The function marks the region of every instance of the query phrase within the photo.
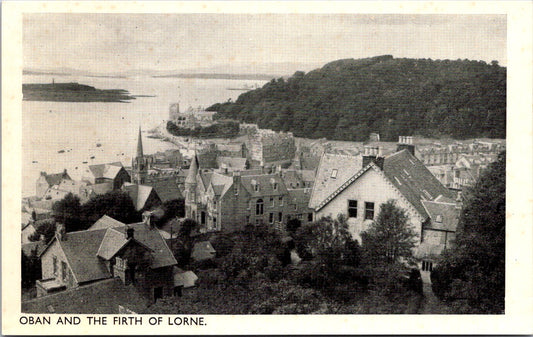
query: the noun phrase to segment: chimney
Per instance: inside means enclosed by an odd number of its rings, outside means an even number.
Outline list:
[[[155,227],[155,225],[152,220],[153,214],[153,213],[149,211],[145,211],[142,215],[143,223],[149,227],[150,229],[154,229]]]
[[[56,223],[56,235],[57,239],[61,241],[65,241],[67,240],[66,229],[64,224],[60,223]]]
[[[240,191],[241,177],[241,172],[239,171],[234,171],[233,174],[233,186],[235,193],[235,195],[238,195]]]
[[[134,228],[133,228],[128,225],[126,228],[126,239],[133,239],[134,237]]]
[[[415,156],[415,147],[413,144],[413,137],[411,136],[399,136],[399,140],[398,142],[396,151],[398,152],[403,150],[406,149],[414,156]]]
[[[364,149],[364,154],[362,157],[362,166],[363,168],[368,166],[371,162],[373,162],[381,169],[383,169],[384,159],[381,154],[381,148],[379,147],[375,147],[365,146]]]

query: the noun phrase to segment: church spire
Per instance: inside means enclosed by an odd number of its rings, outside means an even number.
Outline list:
[[[188,174],[185,181],[186,184],[196,184],[196,176],[198,172],[198,161],[197,157],[196,152],[195,152],[190,165],[189,169]]]
[[[137,158],[143,158],[143,151],[142,142],[141,131],[141,127],[139,126],[138,142],[137,145],[137,155],[136,153]]]

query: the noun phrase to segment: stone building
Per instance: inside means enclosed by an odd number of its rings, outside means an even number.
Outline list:
[[[292,218],[301,218],[302,222],[311,221],[312,213],[308,206],[308,201],[310,194],[310,189],[288,189],[280,173],[265,173],[260,170],[235,171],[224,174],[208,170],[200,170],[196,155],[191,164],[185,183],[185,203],[186,217],[194,219],[202,226],[204,231],[217,231],[230,232],[243,229],[246,224],[269,224],[276,228],[283,229],[287,221]]]
[[[248,155],[252,165],[265,166],[290,165],[295,156],[296,150],[295,140],[293,134],[290,132],[276,132],[271,130],[259,129],[255,132],[249,133],[246,142],[246,146],[248,150]]]
[[[90,229],[83,231],[66,233],[63,226],[58,226],[58,233],[41,255],[42,271],[42,279],[37,281],[37,295],[42,296],[67,289],[77,288],[88,284],[113,278],[119,278],[124,286],[132,286],[146,297],[154,301],[161,297],[172,296],[174,292],[173,269],[177,262],[158,230],[145,219],[145,222],[116,226],[112,222],[109,228]]]

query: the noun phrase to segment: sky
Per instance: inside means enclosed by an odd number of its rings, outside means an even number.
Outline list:
[[[393,15],[329,14],[110,14],[26,13],[23,19],[23,62],[25,68],[40,69],[67,68],[103,73],[129,71],[141,69],[160,70],[206,69],[230,64],[237,66],[292,62],[297,63],[322,64],[344,58],[361,58],[387,54],[397,57],[443,59],[464,59],[490,61],[497,60],[502,65],[506,65],[506,15]]]

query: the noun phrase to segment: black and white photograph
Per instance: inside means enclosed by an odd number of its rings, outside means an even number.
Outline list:
[[[152,317],[168,317],[160,324],[203,328],[213,315],[256,317],[287,315],[319,315],[323,317],[409,317],[470,315],[503,318],[517,309],[509,309],[509,224],[527,236],[531,230],[509,215],[509,170],[507,153],[510,119],[508,87],[510,56],[509,16],[504,13],[367,13],[355,10],[339,12],[295,11],[187,11],[159,12],[137,7],[132,11],[115,11],[114,7],[83,11],[50,10],[20,11],[20,55],[16,98],[9,103],[18,106],[20,177],[13,204],[20,209],[20,230],[15,218],[3,219],[3,233],[11,225],[9,241],[18,250],[3,254],[2,263],[18,264],[11,291],[17,289],[16,328],[76,326],[81,321],[113,327],[152,326]],[[522,219],[531,219],[531,194],[524,194],[530,209]],[[527,287],[532,266],[526,264]]]

